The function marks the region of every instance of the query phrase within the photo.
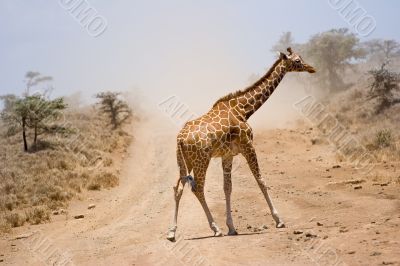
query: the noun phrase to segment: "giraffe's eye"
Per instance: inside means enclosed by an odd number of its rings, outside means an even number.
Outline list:
[[[301,62],[300,59],[296,59],[295,61],[296,63],[300,63]]]

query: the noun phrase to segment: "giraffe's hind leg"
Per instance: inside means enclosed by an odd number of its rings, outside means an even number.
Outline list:
[[[200,165],[194,167],[194,177],[196,184],[196,188],[193,192],[199,201],[205,213],[210,227],[213,231],[215,236],[223,236],[223,235],[221,231],[214,220],[214,219],[210,211],[205,199],[204,192],[205,177],[207,168],[209,163],[209,158],[206,163],[204,162]]]
[[[191,171],[192,169],[190,165],[191,164],[186,164],[184,161],[183,155],[182,153],[178,151],[177,156],[178,154],[177,158],[178,166],[180,170],[179,177],[176,184],[173,188],[174,192],[175,206],[174,216],[173,220],[173,224],[170,228],[168,232],[167,239],[173,242],[175,241],[175,236],[177,228],[177,223],[179,204],[183,191],[185,185],[188,180],[188,175]]]
[[[228,235],[237,235],[237,232],[234,226],[231,211],[231,197],[232,187],[231,174],[233,158],[234,157],[230,156],[228,157],[223,157],[222,159],[222,163],[224,178],[224,190],[226,201],[226,223],[228,227],[229,231],[228,230]]]
[[[281,218],[280,218],[276,209],[273,204],[268,192],[267,184],[261,176],[261,175],[257,159],[257,156],[254,148],[252,144],[248,144],[242,147],[242,153],[246,160],[264,196],[270,209],[272,216],[276,223],[276,228],[281,228],[285,227],[285,225]]]
[[[177,222],[178,214],[179,204],[183,191],[184,187],[186,183],[186,179],[183,177],[179,177],[177,182],[176,186],[173,187],[174,191],[175,207],[173,222],[173,224],[171,228],[169,229],[167,239],[173,242],[175,241],[175,235],[177,228]]]

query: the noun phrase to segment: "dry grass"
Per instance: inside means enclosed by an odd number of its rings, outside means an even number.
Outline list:
[[[8,230],[12,227],[22,226],[24,223],[37,224],[50,220],[50,212],[67,205],[70,200],[86,190],[99,190],[103,188],[109,188],[118,185],[118,166],[115,166],[113,158],[120,158],[129,145],[132,137],[122,130],[112,130],[106,125],[106,121],[92,108],[86,108],[73,111],[67,111],[61,121],[67,129],[52,135],[41,135],[37,151],[27,153],[23,152],[20,134],[16,134],[12,136],[5,136],[7,132],[1,132],[0,147],[0,229]]]
[[[400,140],[397,132],[400,132],[400,118],[398,115],[400,111],[400,104],[394,105],[377,115],[375,109],[377,103],[372,100],[368,100],[368,83],[364,82],[354,86],[347,91],[339,95],[332,98],[328,107],[331,112],[335,114],[339,122],[347,128],[352,135],[357,138],[364,147],[376,158],[378,162],[387,161],[398,161],[400,158]]]
[[[393,141],[393,137],[390,129],[384,129],[377,132],[375,138],[375,146],[378,148],[382,148],[389,147],[392,145]]]

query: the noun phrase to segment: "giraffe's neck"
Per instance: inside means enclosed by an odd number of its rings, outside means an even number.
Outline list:
[[[247,119],[263,105],[267,100],[273,92],[283,78],[287,71],[285,66],[282,60],[278,59],[267,73],[261,78],[253,85],[245,90],[245,93],[237,97],[238,102],[241,107],[240,111],[245,118]]]

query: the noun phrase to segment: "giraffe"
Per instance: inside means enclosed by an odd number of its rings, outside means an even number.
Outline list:
[[[179,171],[179,177],[174,187],[175,209],[172,227],[169,229],[167,239],[175,242],[179,204],[186,182],[190,185],[192,191],[199,201],[206,215],[209,225],[215,236],[222,236],[223,234],[215,222],[206,202],[204,194],[204,189],[206,173],[211,158],[221,157],[224,181],[224,190],[226,202],[226,224],[228,228],[228,235],[236,235],[237,231],[234,226],[231,213],[231,197],[232,187],[231,174],[233,157],[240,153],[244,156],[256,181],[266,200],[277,228],[286,227],[273,204],[267,190],[267,185],[261,175],[256,153],[253,144],[253,135],[251,127],[247,122],[251,115],[259,109],[267,100],[276,88],[287,72],[305,72],[314,73],[315,69],[304,62],[302,58],[289,47],[287,50],[289,54],[279,52],[279,57],[266,74],[248,88],[231,93],[216,101],[210,111],[199,118],[186,122],[177,137],[177,160]],[[193,170],[193,176],[189,175]]]

